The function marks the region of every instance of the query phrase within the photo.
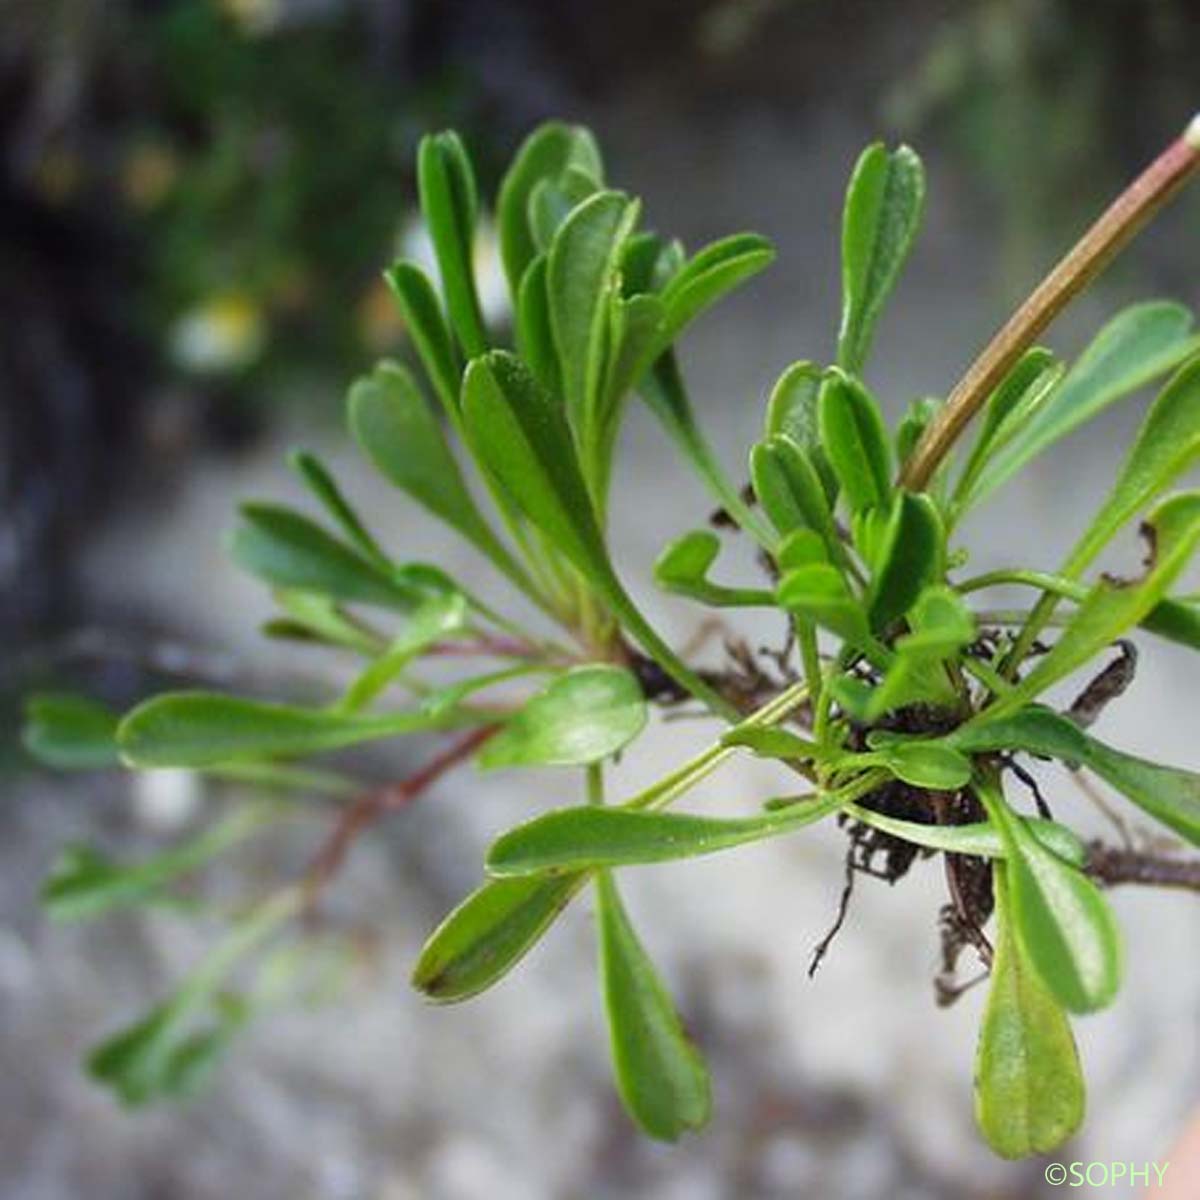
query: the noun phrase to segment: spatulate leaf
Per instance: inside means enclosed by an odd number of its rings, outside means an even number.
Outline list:
[[[698,857],[796,831],[836,811],[837,800],[810,798],[768,814],[742,818],[716,818],[677,813],[650,812],[616,807],[580,807],[554,811],[517,827],[497,839],[488,854],[487,867],[491,874],[505,876],[549,872],[571,872],[588,868],[636,865]]]
[[[483,748],[477,759],[484,768],[543,765],[580,766],[598,762],[618,752],[641,732],[648,717],[641,686],[631,672],[615,666],[595,665],[575,668],[560,675],[524,705]]]
[[[707,1122],[711,1108],[711,1090],[707,1071],[699,1053],[686,1034],[669,995],[632,926],[610,874],[601,871],[597,879],[597,919],[600,948],[600,971],[617,1090],[629,1114],[645,1132],[660,1140],[675,1141],[686,1130],[699,1128]]]
[[[421,592],[398,581],[378,564],[367,559],[308,518],[282,506],[250,502],[240,507],[241,524],[236,528],[229,542],[231,556],[240,566],[274,586],[318,593],[338,601],[374,605],[406,612],[420,602]]]
[[[400,712],[374,716],[359,716],[206,692],[162,693],[134,708],[119,724],[117,739],[123,760],[133,767],[202,767],[250,758],[303,755],[341,748],[365,741],[462,723],[462,718],[452,713],[436,719],[422,712]]]
[[[1069,1012],[1086,1013],[1105,1008],[1114,999],[1121,980],[1121,952],[1119,931],[1107,901],[1093,882],[1040,843],[1023,819],[1011,811],[999,790],[986,785],[978,790],[991,821],[999,830],[1008,850],[1004,866],[1011,897],[1011,913],[1016,935],[1024,954],[1046,988]]]
[[[818,418],[822,444],[834,473],[855,514],[873,507],[887,510],[890,502],[892,466],[890,444],[880,410],[875,400],[860,384],[846,376],[836,373],[827,377],[821,388],[818,401]]]
[[[428,999],[442,1004],[467,1000],[497,983],[529,952],[588,879],[585,873],[552,878],[492,879],[481,885],[444,919],[425,944],[412,973],[412,985]]]
[[[1062,380],[979,473],[973,496],[976,503],[1007,481],[1037,455],[1118,400],[1168,372],[1200,349],[1200,338],[1192,333],[1192,318],[1188,310],[1174,303],[1157,301],[1131,306],[1107,323]]]
[[[22,731],[22,741],[25,748],[35,759],[47,766],[68,770],[92,770],[118,766],[120,762],[116,739],[118,716],[102,704],[77,694],[34,694],[25,701],[25,721]]]
[[[920,223],[925,195],[924,171],[918,156],[906,145],[889,152],[882,143],[875,143],[861,154],[847,191],[842,230],[842,270],[843,308],[838,343],[838,363],[846,370],[858,374],[866,360],[878,318],[907,258]]]
[[[1066,1013],[1032,967],[1013,932],[1007,883],[1000,872],[995,879],[997,925],[989,994],[980,1030],[975,1067],[975,1114],[989,1145],[1003,1158],[1014,1159],[1051,1152],[1077,1129],[1084,1116],[1085,1090],[1076,1047]]]

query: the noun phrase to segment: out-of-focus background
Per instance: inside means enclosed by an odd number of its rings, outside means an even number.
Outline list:
[[[842,881],[842,843],[833,829],[689,865],[627,873],[631,906],[714,1070],[717,1111],[711,1130],[666,1149],[637,1138],[611,1095],[585,903],[495,992],[454,1010],[427,1008],[406,986],[410,961],[437,917],[477,881],[482,848],[505,824],[566,800],[560,776],[455,776],[356,849],[328,899],[336,921],[356,935],[364,966],[331,1002],[258,1022],[198,1099],[130,1115],[80,1072],[84,1049],[163,995],[206,946],[204,927],[167,912],[55,928],[37,912],[36,888],[63,842],[88,839],[125,855],[162,845],[237,799],[179,775],[50,777],[23,760],[12,735],[20,693],[32,687],[78,686],[121,706],[170,681],[291,692],[336,680],[326,659],[273,648],[255,633],[268,598],[225,560],[220,540],[240,496],[302,500],[281,459],[297,441],[322,451],[389,541],[414,557],[438,557],[469,585],[499,589],[477,562],[358,463],[340,425],[345,384],[382,354],[407,353],[379,269],[415,244],[413,150],[422,130],[454,124],[465,134],[489,191],[522,133],[549,114],[589,122],[603,141],[611,180],[645,196],[650,223],[693,244],[744,228],[766,233],[780,248],[771,271],[708,318],[682,351],[699,408],[727,462],[735,465],[758,430],[765,391],[787,362],[833,351],[841,190],[859,147],[879,135],[916,144],[931,176],[926,230],[881,331],[870,377],[894,417],[913,396],[944,392],[999,319],[1103,201],[1196,111],[1200,8],[1193,0],[715,0],[683,5],[666,0],[3,0],[0,16],[0,693],[5,708],[0,851],[0,1192],[7,1200],[600,1199],[1032,1197],[1043,1194],[1043,1162],[1002,1164],[983,1147],[971,1120],[971,1058],[982,988],[946,1012],[933,1006],[940,871],[920,866],[896,888],[862,880],[844,930],[814,982],[805,978],[810,951],[832,920]],[[1078,1023],[1091,1094],[1088,1122],[1060,1160],[1158,1161],[1200,1095],[1200,912],[1193,896],[1115,894],[1128,945],[1128,986],[1111,1012]],[[1025,559],[1051,567],[1102,492],[1144,404],[1134,401],[1065,445],[977,518],[981,568]],[[698,524],[710,506],[644,412],[629,420],[613,521],[623,565],[653,612],[680,642],[694,629],[695,610],[652,596],[646,568],[666,539]],[[1160,294],[1200,304],[1200,196],[1184,197],[1052,334],[1069,351],[1120,302]],[[1186,660],[1147,643],[1137,685],[1102,728],[1118,744],[1196,766],[1195,676]],[[232,896],[303,864],[325,827],[312,817],[216,874]],[[632,753],[622,776],[629,786],[700,742],[702,729],[663,723]],[[779,783],[763,765],[727,772],[706,785],[710,800],[751,804]],[[1071,783],[1053,780],[1055,807],[1085,826],[1097,819]],[[400,771],[414,749],[376,756],[376,772]]]

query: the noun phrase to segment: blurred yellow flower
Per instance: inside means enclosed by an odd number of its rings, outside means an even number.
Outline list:
[[[217,0],[218,4],[240,25],[245,32],[252,34],[261,34],[269,32],[278,26],[283,16],[283,5],[281,0]]]
[[[183,315],[175,323],[169,335],[170,353],[176,364],[187,370],[203,373],[220,373],[236,371],[252,364],[262,352],[267,337],[260,307],[245,293],[230,292],[215,296]]]

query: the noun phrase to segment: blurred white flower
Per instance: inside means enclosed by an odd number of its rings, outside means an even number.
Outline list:
[[[175,323],[169,336],[171,358],[184,369],[200,373],[221,373],[239,370],[253,363],[262,352],[265,342],[265,329],[260,309],[252,299],[242,293],[226,293],[212,298],[180,317]]]
[[[196,771],[180,768],[165,768],[135,772],[132,776],[132,802],[136,820],[151,832],[162,834],[178,833],[195,817],[203,798],[203,785],[201,777]]]
[[[474,249],[473,261],[481,309],[487,323],[503,324],[511,318],[511,304],[500,255],[499,242],[493,225],[485,216],[480,221]],[[414,214],[405,222],[398,239],[399,256],[417,263],[437,286],[439,279],[436,259],[428,230],[419,215]]]

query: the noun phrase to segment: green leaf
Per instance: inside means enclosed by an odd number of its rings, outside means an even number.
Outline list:
[[[716,818],[615,807],[584,806],[552,811],[508,831],[494,842],[485,861],[488,872],[497,876],[522,876],[531,874],[572,872],[594,868],[647,864],[702,856],[792,832],[820,820],[838,808],[837,798],[811,798],[771,813],[744,818]]]
[[[279,589],[275,594],[275,599],[287,616],[267,623],[263,631],[269,636],[300,638],[352,649],[361,655],[372,656],[381,651],[384,645],[381,638],[347,616],[328,596],[292,589]]]
[[[784,370],[774,386],[768,400],[764,433],[766,438],[780,436],[788,438],[810,458],[820,477],[830,508],[836,503],[838,485],[822,446],[818,420],[818,397],[824,374],[821,368],[808,361],[797,361]]]
[[[675,341],[684,328],[701,313],[742,283],[766,267],[775,258],[775,251],[769,241],[759,235],[746,233],[724,238],[705,247],[683,265],[662,291],[661,295],[666,317],[661,349]]]
[[[816,746],[805,738],[778,727],[742,726],[727,731],[720,739],[722,746],[746,747],[758,756],[786,760],[811,760],[814,756]]]
[[[1194,649],[1200,649],[1200,601],[1164,600],[1154,607],[1142,622],[1142,627],[1158,635]]]
[[[466,487],[459,466],[449,448],[437,418],[407,370],[397,363],[383,362],[351,387],[348,398],[348,421],[359,448],[381,474],[469,541],[520,587],[530,588],[527,576],[487,524]]]
[[[912,843],[942,852],[991,858],[1005,858],[1009,849],[997,829],[989,822],[980,822],[963,825],[932,825],[899,819],[850,803],[844,806],[845,813],[860,822]],[[1028,818],[1029,829],[1042,845],[1072,865],[1083,867],[1087,859],[1087,848],[1070,828],[1057,822],[1035,818]]]
[[[358,716],[205,692],[163,693],[135,707],[119,724],[117,738],[123,761],[138,768],[167,766],[202,767],[251,758],[302,755],[337,749],[365,741],[436,728],[450,728],[463,723],[461,714],[448,714],[437,720],[421,712],[399,712],[373,716]]]
[[[597,876],[597,918],[600,948],[600,969],[616,1084],[626,1110],[646,1133],[661,1140],[674,1141],[687,1129],[697,1129],[707,1122],[711,1109],[711,1090],[707,1071],[699,1053],[687,1036],[668,993],[634,931],[611,876],[606,871]]]
[[[675,256],[668,253],[668,245],[661,236],[651,231],[640,231],[632,234],[627,240],[623,250],[620,269],[623,296],[627,298],[640,294],[658,293],[682,266],[682,250],[678,256],[678,261],[674,261]],[[668,269],[664,278],[660,267],[670,257],[672,269]]]
[[[524,663],[471,677],[437,689],[422,697],[420,704],[421,711],[437,717],[456,709],[468,697],[502,682],[530,675],[550,673],[555,669],[541,663]]]
[[[105,706],[85,697],[67,694],[37,694],[25,699],[25,721],[22,731],[22,742],[26,750],[41,763],[58,769],[79,770],[102,769],[121,765],[115,737],[119,718]]]
[[[611,569],[565,416],[519,360],[504,351],[495,351],[470,363],[464,380],[464,413],[473,450],[488,465],[525,514],[577,568],[587,579],[609,581]]]
[[[462,367],[448,326],[442,313],[436,292],[425,273],[414,263],[402,260],[385,273],[385,278],[396,298],[408,333],[411,338],[434,390],[451,420],[459,425],[459,396]]]
[[[879,556],[874,565],[868,607],[869,622],[874,630],[882,630],[907,613],[927,586],[939,580],[944,570],[945,554],[945,531],[936,505],[928,495],[901,491],[896,494],[883,536]]]
[[[1030,829],[1027,822],[1012,811],[998,789],[988,784],[978,789],[991,822],[998,828],[1008,850],[1004,869],[1011,896],[1011,915],[1021,948],[1044,985],[1072,1013],[1094,1012],[1110,1004],[1119,988],[1121,973],[1120,934],[1110,907],[1098,888],[1081,872],[1044,847]]]
[[[842,269],[843,303],[837,362],[846,370],[858,374],[867,358],[877,320],[907,258],[921,220],[925,190],[924,172],[919,157],[905,145],[890,153],[881,142],[869,146],[858,160],[847,191],[842,230]]]
[[[995,876],[997,924],[989,994],[980,1029],[975,1068],[975,1116],[991,1148],[1004,1158],[1014,1159],[1052,1152],[1080,1126],[1085,1109],[1085,1087],[1068,1017],[1026,958],[1012,928],[1007,888],[1002,871]]]
[[[43,908],[53,921],[91,920],[110,911],[160,900],[165,887],[179,877],[192,872],[263,826],[276,809],[268,805],[243,806],[218,824],[182,844],[132,864],[116,863],[87,845],[70,846],[63,850],[42,886],[39,897]]]
[[[482,748],[477,760],[483,768],[540,765],[580,766],[598,762],[618,752],[641,732],[648,716],[644,696],[635,675],[623,668],[606,665],[591,665],[574,668],[558,676],[521,708]]]
[[[777,564],[781,572],[786,572],[798,567],[829,563],[829,552],[824,540],[811,529],[802,528],[793,531],[781,540],[775,556]]]
[[[469,896],[444,919],[425,944],[412,975],[413,986],[431,1000],[444,1004],[468,999],[495,984],[532,948],[587,880],[586,873],[547,878],[488,880]]]
[[[331,473],[316,456],[307,451],[296,450],[289,457],[289,463],[346,536],[364,556],[387,570],[388,560],[341,491]]]
[[[466,598],[459,593],[431,596],[411,615],[402,631],[381,655],[357,677],[347,692],[340,709],[345,712],[356,712],[365,707],[386,689],[411,663],[434,643],[461,632],[467,623],[468,609]]]
[[[245,569],[274,586],[318,593],[339,601],[375,605],[405,612],[420,602],[421,593],[400,583],[375,563],[361,556],[308,518],[284,507],[250,502],[239,507],[242,523],[234,532],[229,544],[232,559]]]
[[[1089,563],[1118,530],[1149,504],[1181,474],[1200,459],[1200,360],[1199,356],[1175,375],[1152,404],[1108,497],[1094,517],[1091,525],[1069,558],[1062,574],[1073,577]]]
[[[686,596],[714,607],[774,606],[774,597],[771,592],[760,589],[731,588],[713,583],[706,576],[720,552],[720,539],[711,530],[697,530],[688,533],[667,546],[655,563],[654,576],[656,583],[665,591]]]
[[[529,197],[527,214],[530,227],[537,249],[542,252],[548,251],[558,232],[574,209],[601,190],[597,181],[586,171],[569,166],[557,179],[544,179],[535,186]]]
[[[990,707],[993,715],[1016,710],[1058,681],[1092,660],[1102,650],[1152,613],[1187,565],[1200,539],[1200,491],[1174,496],[1158,506],[1147,518],[1144,527],[1153,549],[1154,562],[1142,579],[1131,581],[1102,578],[1083,601],[1053,647],[1019,683]]]
[[[250,1014],[238,997],[226,994],[214,997],[207,1011],[208,1021],[196,1031],[179,1019],[170,1005],[159,1006],[141,1020],[105,1041],[90,1054],[87,1065],[90,1076],[112,1088],[125,1106],[136,1107],[157,1099],[175,1098],[193,1094]]]
[[[911,631],[895,640],[893,658],[880,684],[864,697],[864,707],[856,716],[865,723],[873,723],[889,711],[919,702],[953,709],[959,701],[942,665],[975,639],[976,631],[973,619],[960,596],[944,585],[932,585],[924,590],[907,616]],[[834,682],[844,691],[845,684],[858,682],[843,678]]]
[[[924,589],[908,615],[911,632],[898,639],[895,644],[896,650],[906,655],[927,654],[942,659],[951,657],[960,649],[974,641],[977,633],[974,619],[959,594],[945,585],[937,584]]]
[[[609,315],[606,343],[609,348],[604,376],[599,389],[589,451],[595,482],[593,486],[601,507],[606,506],[617,439],[631,390],[643,377],[656,356],[663,319],[663,307],[657,296],[643,295],[623,298],[614,289],[609,295]]]
[[[526,271],[537,254],[537,248],[529,225],[528,210],[531,192],[543,179],[557,179],[571,164],[580,167],[598,182],[602,180],[603,170],[599,152],[590,131],[581,126],[570,126],[557,122],[548,122],[535,129],[521,145],[500,186],[497,205],[498,230],[501,256],[511,293],[515,298]]]
[[[890,742],[872,753],[896,777],[915,787],[937,791],[955,791],[965,786],[970,781],[973,766],[966,756],[949,746],[929,741],[905,740]]]
[[[1200,338],[1192,334],[1192,315],[1182,306],[1168,302],[1150,302],[1131,306],[1107,323],[1056,388],[987,463],[972,494],[977,503],[1022,469],[1033,458],[1116,401],[1171,370],[1200,350]]]
[[[433,244],[451,324],[467,357],[479,355],[487,349],[488,343],[475,283],[473,256],[478,214],[478,196],[473,170],[461,141],[456,133],[448,131],[423,137],[418,152],[418,187],[421,205]]]
[[[662,303],[657,296],[645,294],[624,297],[613,291],[610,296],[608,343],[611,348],[601,394],[604,400],[601,416],[601,433],[607,435],[607,443],[611,445],[616,433],[623,401],[658,355],[664,314]]]
[[[775,383],[768,399],[765,419],[764,436],[776,435],[788,437],[799,447],[810,450],[821,445],[817,417],[817,400],[824,374],[821,368],[809,361],[801,360],[788,366]]]
[[[861,384],[843,375],[835,373],[828,376],[821,387],[818,400],[818,418],[822,444],[833,471],[846,495],[853,512],[857,513],[873,507],[889,509],[892,491],[892,465],[888,435],[877,403]]]
[[[1200,846],[1200,774],[1152,762],[1121,752],[1088,735],[1067,717],[1036,704],[1007,716],[989,717],[987,710],[975,721],[954,732],[947,740],[964,751],[1022,750],[1037,755],[1056,758],[1070,765],[1084,764],[1138,806],[1195,845]]]
[[[539,254],[529,265],[520,285],[517,302],[517,345],[521,357],[531,369],[539,384],[551,395],[562,395],[563,384],[551,322],[547,278],[547,260],[545,254]]]
[[[295,914],[301,896],[297,888],[280,892],[239,920],[189,976],[170,1000],[152,1010],[146,1017],[102,1043],[88,1058],[89,1074],[114,1089],[124,1104],[134,1107],[160,1097],[183,1096],[193,1091],[235,1033],[252,1017],[251,1005],[238,996],[222,990],[224,981],[241,960],[279,930],[280,925]]]
[[[913,399],[897,427],[895,436],[896,458],[899,463],[904,463],[915,449],[926,430],[936,417],[943,406],[942,400],[931,395]]]
[[[788,437],[775,435],[757,444],[752,450],[750,460],[751,476],[755,492],[763,508],[780,534],[785,536],[802,527],[813,530],[823,541],[828,561],[841,564],[844,560],[844,553],[820,474],[811,458]]]
[[[980,429],[955,488],[955,500],[964,507],[972,503],[974,486],[989,457],[1012,436],[1032,410],[1041,403],[1062,378],[1065,368],[1048,349],[1035,346],[1025,352],[1000,383],[988,399]]]
[[[606,191],[593,195],[572,211],[555,235],[548,254],[547,281],[551,325],[561,367],[568,420],[578,442],[586,469],[597,434],[595,410],[606,364],[606,330],[610,300],[618,285],[618,269],[622,248],[637,219],[638,205],[620,192]]]
[[[680,684],[718,714],[735,721],[737,714],[731,705],[694,672],[665,644],[628,596],[612,568],[562,409],[547,396],[518,358],[504,352],[493,352],[471,363],[464,382],[464,413],[474,452],[491,469],[527,517],[579,571],[648,653]]]
[[[865,609],[851,593],[841,573],[829,564],[813,564],[793,569],[783,576],[776,593],[779,604],[788,610],[818,624],[860,649],[874,648]]]

